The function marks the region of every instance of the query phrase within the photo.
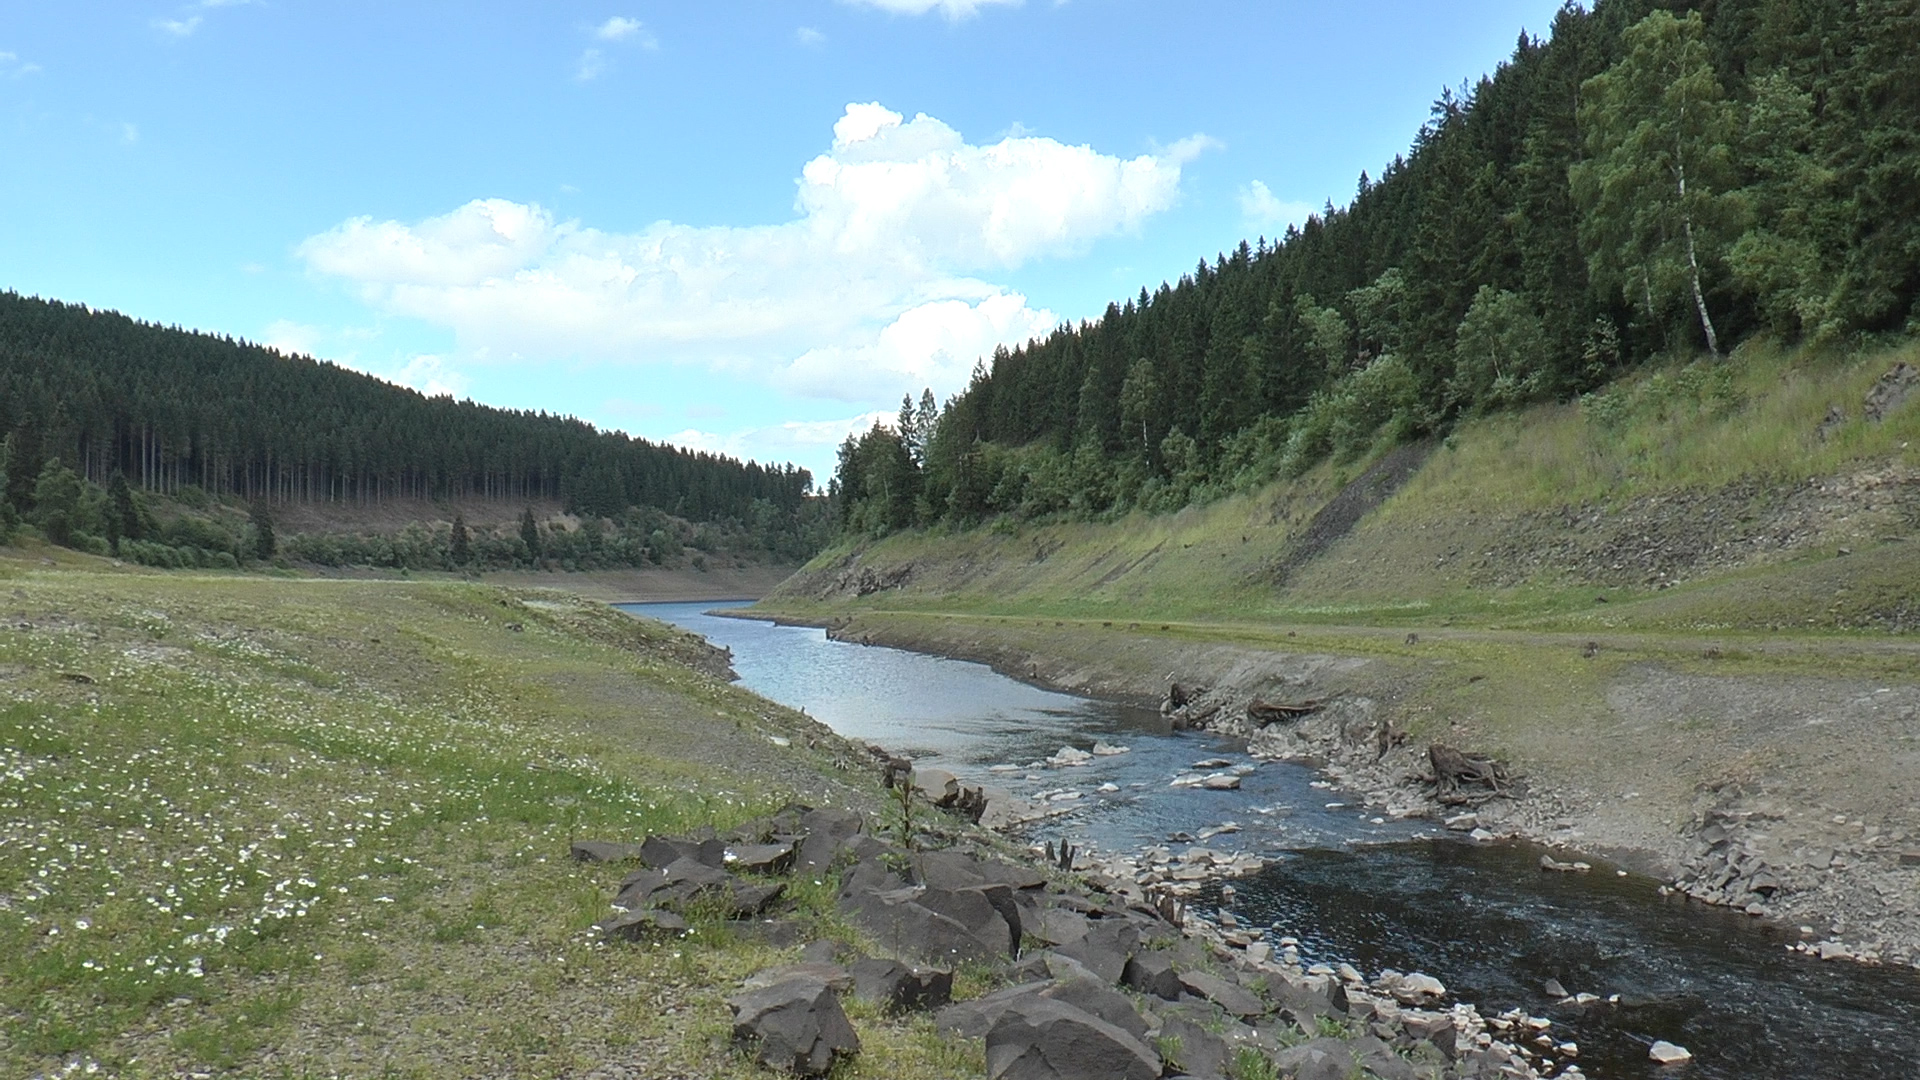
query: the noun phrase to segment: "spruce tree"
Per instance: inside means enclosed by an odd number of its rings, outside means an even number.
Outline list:
[[[451,557],[455,565],[464,567],[471,562],[472,554],[468,530],[461,514],[457,513],[453,521],[449,548]]]
[[[270,510],[263,499],[252,503],[250,514],[250,522],[253,534],[252,554],[261,561],[271,560],[277,552],[277,540]]]
[[[532,510],[529,506],[523,512],[520,524],[520,536],[527,550],[529,561],[538,562],[542,553],[541,538],[538,524]]]

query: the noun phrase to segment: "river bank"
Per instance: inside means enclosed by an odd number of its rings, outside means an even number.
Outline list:
[[[1703,645],[1698,639],[1641,635],[1593,638],[1485,631],[1241,627],[869,611],[850,615],[777,604],[756,607],[754,615],[828,627],[839,638],[973,660],[1035,685],[1147,705],[1164,701],[1171,683],[1210,691],[1223,719],[1263,756],[1310,760],[1382,814],[1419,815],[1562,849],[1564,865],[1586,853],[1661,878],[1692,895],[1781,925],[1824,957],[1912,964],[1920,954],[1920,820],[1916,820],[1913,721],[1920,707],[1910,651],[1896,643],[1770,638]],[[1525,795],[1465,809],[1439,805],[1421,779],[1433,741],[1497,757],[1523,776]],[[1244,727],[1244,704],[1254,698],[1330,703],[1302,720],[1256,731]],[[1394,745],[1379,753],[1383,730]]]

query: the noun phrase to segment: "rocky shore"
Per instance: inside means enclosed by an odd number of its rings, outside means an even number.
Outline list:
[[[792,961],[749,977],[728,999],[737,1045],[770,1069],[819,1077],[862,1048],[841,1001],[852,994],[897,1015],[922,1012],[953,1038],[982,1040],[991,1080],[1147,1080],[1168,1076],[1344,1080],[1362,1070],[1383,1080],[1580,1077],[1579,1046],[1556,1037],[1549,1019],[1516,1012],[1487,1017],[1428,975],[1308,964],[1282,927],[1247,927],[1226,904],[1202,913],[1179,902],[1203,881],[1250,868],[1192,850],[1181,857],[1101,858],[1062,852],[1013,852],[1002,842],[944,815],[926,831],[882,834],[870,818],[847,811],[794,806],[728,833],[574,844],[578,860],[636,862],[599,929],[612,941],[684,936],[691,918],[718,914],[743,933],[792,951]],[[837,881],[836,911],[865,936],[860,950],[820,937],[782,909],[785,887],[795,874]],[[1177,864],[1196,873],[1173,872],[1162,888],[1153,867]],[[956,1000],[961,983],[977,992]]]
[[[1484,726],[1462,715],[1437,731],[1430,717],[1455,710],[1433,701],[1433,670],[1388,658],[1161,639],[1106,624],[1097,652],[1055,622],[898,616],[837,619],[829,635],[983,662],[1006,675],[1052,689],[1161,706],[1172,724],[1242,739],[1256,757],[1307,763],[1322,770],[1347,800],[1387,818],[1424,818],[1484,842],[1521,840],[1566,853],[1557,864],[1600,861],[1654,877],[1674,893],[1777,923],[1799,938],[1798,949],[1825,959],[1920,965],[1920,810],[1905,794],[1908,736],[1897,734],[1920,713],[1920,685],[1823,676],[1776,677],[1699,675],[1649,661],[1624,670],[1594,708],[1592,726],[1542,729],[1525,762],[1511,765],[1516,783],[1451,799],[1437,789],[1429,753],[1433,743],[1473,748]],[[1629,645],[1612,639],[1572,646],[1602,658]],[[1590,769],[1624,752],[1643,767]],[[1623,724],[1649,736],[1623,748],[1616,733]],[[1735,722],[1746,725],[1761,748],[1736,741]],[[1403,650],[1417,654],[1431,645],[1415,634]],[[1675,711],[1695,717],[1676,731]]]

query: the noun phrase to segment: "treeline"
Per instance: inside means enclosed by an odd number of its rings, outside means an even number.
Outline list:
[[[227,338],[143,323],[112,313],[0,291],[0,427],[12,444],[4,501],[18,513],[31,514],[41,472],[55,461],[101,491],[119,475],[137,491],[173,496],[188,488],[249,503],[374,503],[402,499],[486,499],[509,503],[556,500],[583,517],[617,519],[636,506],[694,522],[757,527],[770,551],[806,555],[810,474],[793,466],[766,466],[602,432],[577,419],[430,397],[327,363]]]
[[[1573,396],[1655,356],[1726,352],[1752,336],[1835,342],[1920,331],[1920,13],[1912,0],[1728,0],[1699,4],[1601,0],[1589,10],[1568,3],[1543,41],[1522,35],[1512,59],[1470,88],[1443,94],[1408,152],[1375,180],[1363,174],[1351,204],[1328,208],[1276,242],[1247,243],[1187,276],[978,366],[969,388],[946,403],[905,401],[899,422],[846,441],[833,484],[843,529],[866,533],[987,517],[1173,508],[1399,439],[1443,429],[1462,415]]]

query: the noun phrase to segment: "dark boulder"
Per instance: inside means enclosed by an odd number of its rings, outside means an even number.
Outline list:
[[[796,853],[793,842],[777,842],[762,844],[735,844],[724,849],[724,862],[728,868],[736,871],[763,874],[783,874],[792,868]]]
[[[1110,917],[1092,921],[1085,937],[1076,942],[1059,946],[1054,950],[1081,962],[1102,979],[1110,983],[1119,983],[1127,963],[1134,953],[1140,940],[1138,930],[1124,918]]]
[[[1184,988],[1171,956],[1160,950],[1139,950],[1133,954],[1124,967],[1121,981],[1124,985],[1141,993],[1171,1001],[1179,998]]]
[[[832,864],[845,843],[863,830],[863,819],[860,814],[843,810],[825,808],[810,811],[800,817],[800,828],[804,838],[801,842],[796,863],[797,868],[811,872],[824,870]]]
[[[938,1008],[947,1004],[951,998],[952,972],[924,967],[910,967],[897,961],[884,959],[864,959],[854,964],[851,969],[856,997],[881,1003],[891,1011]]]
[[[1178,977],[1183,988],[1196,996],[1215,1003],[1232,1015],[1244,1018],[1257,1017],[1268,1012],[1267,1006],[1252,992],[1228,980],[1202,972],[1180,972]]]
[[[1163,1070],[1158,1054],[1127,1032],[1076,1007],[1035,995],[1014,1001],[999,1016],[985,1037],[989,1080],[1158,1080]]]
[[[640,847],[640,856],[647,866],[662,870],[679,860],[687,859],[714,869],[725,869],[725,844],[717,839],[692,839],[650,835]]]
[[[1301,1080],[1348,1080],[1359,1068],[1346,1044],[1340,1040],[1332,1038],[1317,1038],[1303,1044],[1283,1050],[1272,1055],[1281,1075]]]
[[[1036,996],[1049,984],[1042,982],[1034,982],[1008,987],[972,1000],[950,1004],[935,1011],[933,1019],[936,1028],[963,1038],[979,1038],[985,1036],[999,1018],[1013,1003],[1031,996]]]
[[[749,1047],[757,1060],[769,1067],[808,1077],[824,1076],[832,1067],[836,1058],[859,1052],[860,1043],[829,984],[814,978],[798,977],[772,985],[743,991],[726,999],[734,1016],[734,1040]]]
[[[627,941],[639,941],[657,937],[674,937],[686,933],[689,927],[685,919],[672,912],[653,909],[639,909],[618,914],[597,924],[597,928],[607,937]]]
[[[1041,997],[1071,1005],[1127,1032],[1135,1038],[1143,1040],[1147,1039],[1148,1024],[1125,994],[1090,977],[1060,979],[1041,991]]]

